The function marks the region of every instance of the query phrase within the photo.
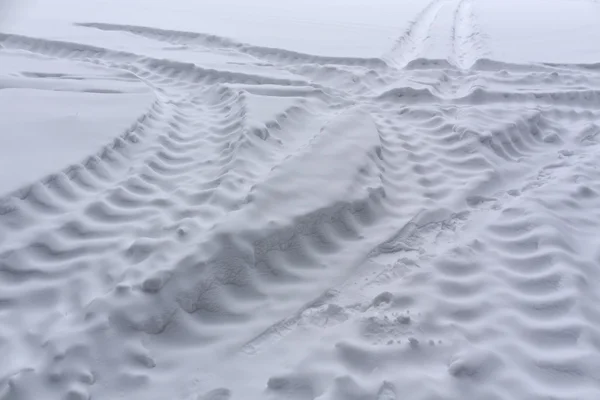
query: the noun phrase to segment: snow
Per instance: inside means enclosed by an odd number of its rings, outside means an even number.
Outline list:
[[[600,55],[598,45],[591,39],[599,33],[598,20],[600,13],[599,2],[592,0],[565,0],[559,1],[529,0],[525,2],[511,0],[500,2],[492,0],[483,0],[475,4],[480,25],[485,27],[486,34],[495,39],[489,41],[492,58],[515,62],[524,62],[589,63],[597,63]]]
[[[126,131],[132,124],[131,115],[142,114],[154,99],[152,92],[145,86],[134,80],[116,76],[108,71],[101,71],[51,60],[44,60],[21,54],[9,53],[0,56],[0,69],[5,77],[0,80],[0,107],[3,116],[0,122],[0,146],[3,156],[0,160],[0,192],[7,193],[16,190],[41,178],[77,163],[115,139],[115,132]]]
[[[599,123],[600,83],[599,3],[591,0],[376,0],[319,1],[159,0],[31,0],[2,4],[0,26],[0,354],[0,400],[59,399],[229,400],[558,399],[600,399],[598,230],[600,226]]]

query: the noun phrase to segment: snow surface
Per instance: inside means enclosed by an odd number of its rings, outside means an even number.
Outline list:
[[[76,65],[59,60],[40,59],[27,54],[6,52],[0,55],[0,108],[2,115],[0,122],[0,147],[2,151],[0,162],[0,193],[6,193],[20,188],[56,171],[73,165],[115,139],[115,132],[123,131],[130,127],[132,115],[142,114],[154,99],[152,91],[133,77],[107,70]]]
[[[229,400],[560,399],[597,400],[600,396],[600,249],[597,232],[600,227],[600,50],[600,3],[590,0],[351,0],[307,1],[175,0],[29,0],[0,3],[0,355],[0,400],[59,399]]]

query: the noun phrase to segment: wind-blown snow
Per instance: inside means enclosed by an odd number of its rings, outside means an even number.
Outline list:
[[[230,399],[359,400],[430,399],[600,399],[600,309],[597,231],[600,227],[599,138],[600,73],[599,4],[591,0],[510,1],[474,0],[390,1],[192,1],[92,0],[28,1],[0,23],[0,400],[63,399],[225,400]]]

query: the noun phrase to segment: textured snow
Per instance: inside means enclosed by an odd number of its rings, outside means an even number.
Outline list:
[[[600,3],[590,0],[409,0],[285,1],[29,0],[0,4],[0,400],[87,400],[91,399],[260,400],[529,399],[592,400],[600,399],[600,305],[599,286],[600,164]]]

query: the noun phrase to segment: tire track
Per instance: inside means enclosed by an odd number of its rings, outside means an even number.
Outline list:
[[[538,338],[568,347],[581,328],[568,323],[550,327],[537,324],[553,310],[559,315],[573,306],[572,292],[559,297],[547,290],[561,270],[523,270],[537,260],[543,232],[505,235],[504,230],[544,222],[518,216],[486,225],[483,243],[504,251],[495,269],[473,257],[484,245],[469,242],[435,258],[426,251],[450,236],[453,241],[500,199],[514,198],[548,178],[557,152],[567,158],[570,127],[598,119],[600,84],[597,73],[578,66],[514,65],[476,59],[470,0],[464,0],[456,10],[453,41],[460,70],[441,60],[413,59],[422,53],[438,15],[450,3],[436,0],[425,7],[389,54],[395,66],[409,67],[395,72],[393,84],[377,75],[378,62],[313,56],[241,44],[205,35],[117,25],[85,24],[103,30],[121,30],[162,40],[238,49],[288,67],[319,77],[319,83],[218,70],[102,48],[0,34],[2,46],[128,71],[155,89],[157,104],[134,126],[130,141],[142,144],[136,151],[119,145],[84,163],[73,175],[62,173],[50,182],[33,185],[24,197],[11,199],[13,209],[0,217],[0,268],[3,316],[22,303],[40,304],[40,292],[47,293],[44,309],[67,307],[71,315],[57,315],[49,329],[40,320],[22,328],[8,321],[3,326],[18,333],[18,345],[32,349],[36,356],[28,372],[0,374],[0,394],[27,399],[26,390],[53,382],[47,398],[117,398],[122,387],[147,399],[160,392],[147,383],[177,364],[191,381],[216,369],[212,347],[241,359],[277,351],[277,345],[322,328],[332,329],[317,353],[284,362],[293,372],[255,371],[256,359],[247,361],[248,373],[270,374],[257,397],[235,392],[235,397],[262,398],[265,389],[277,396],[325,397],[394,399],[401,391],[420,399],[441,397],[441,383],[453,379],[451,398],[464,398],[463,387],[490,398],[480,386],[507,364],[504,356],[477,350],[458,353],[448,324],[461,327],[461,333],[485,342],[488,323],[503,324],[511,337]],[[545,382],[555,373],[563,378],[565,392],[587,381],[563,376],[579,369],[579,362],[544,356],[531,378]],[[269,120],[257,125],[252,119],[251,96],[296,98]],[[554,212],[575,208],[573,198],[593,199],[598,189],[569,181],[572,194],[555,197]],[[345,85],[356,76],[318,63],[365,66],[369,75],[352,91]],[[496,315],[487,295],[500,285],[508,296],[503,297],[516,311]],[[515,361],[523,371],[544,347],[522,346],[522,358]],[[568,252],[567,241],[551,236],[543,251]],[[198,386],[210,396],[233,396],[229,389],[214,389],[210,378]],[[548,166],[521,189],[507,188],[543,164]],[[599,129],[593,123],[581,131],[581,141],[594,141]],[[323,365],[331,365],[340,377],[327,375],[311,380]],[[581,174],[597,178],[593,159]],[[515,391],[513,398],[533,398],[536,393]],[[596,318],[592,300],[582,311]],[[65,301],[62,284],[68,278],[70,295]],[[541,298],[529,297],[528,286],[534,286]],[[331,169],[313,168],[327,158]],[[420,375],[424,364],[432,374]]]
[[[38,333],[48,345],[39,354],[40,367],[17,379],[0,375],[0,384],[23,393],[31,388],[41,388],[46,379],[44,365],[53,371],[58,396],[89,397],[95,378],[80,386],[81,375],[93,374],[108,382],[135,382],[138,375],[146,376],[156,363],[146,352],[138,350],[143,336],[163,333],[173,324],[189,324],[195,348],[222,336],[217,331],[236,333],[240,317],[249,318],[252,310],[233,288],[239,287],[250,298],[260,303],[266,294],[281,298],[282,304],[302,298],[299,269],[313,267],[317,259],[323,263],[345,241],[358,239],[357,232],[372,224],[384,194],[380,186],[366,192],[363,184],[376,182],[378,135],[372,128],[369,146],[357,166],[345,171],[350,198],[335,204],[320,204],[275,222],[263,220],[262,208],[254,204],[286,196],[286,185],[297,185],[278,172],[282,169],[309,176],[300,179],[310,187],[312,169],[302,164],[334,153],[335,136],[322,126],[332,113],[347,107],[346,103],[303,81],[282,80],[215,70],[96,47],[10,35],[0,35],[2,45],[52,57],[91,63],[129,72],[153,87],[159,102],[153,114],[143,120],[152,123],[136,130],[147,140],[141,150],[116,165],[124,165],[123,174],[111,174],[103,160],[95,157],[72,178],[60,179],[61,186],[35,184],[22,199],[11,197],[13,207],[1,218],[0,274],[6,278],[0,286],[11,299],[16,286],[21,294],[14,304],[36,297],[36,287],[43,285],[50,298],[46,306],[56,306],[64,301],[59,283],[65,278],[82,283],[73,287],[77,301],[73,318],[57,317],[53,329]],[[287,96],[301,98],[259,127],[250,124],[248,96]],[[94,321],[82,315],[100,315],[110,320],[106,333],[95,333]],[[94,365],[114,362],[116,356],[118,369],[91,372]],[[355,135],[354,139],[343,143],[346,153],[357,147],[363,135]],[[78,337],[77,344],[62,341],[65,330]],[[224,320],[198,319],[197,315],[224,314]],[[101,344],[109,342],[116,355],[104,354]],[[231,215],[240,208],[252,223]],[[90,289],[86,280],[90,273],[99,280]],[[78,357],[72,347],[85,346],[85,355]],[[76,362],[84,366],[72,374],[69,365]],[[39,351],[35,344],[18,342],[14,346],[31,346]],[[309,274],[314,281],[324,271]],[[291,284],[284,294],[273,293]],[[367,117],[358,122],[370,128]],[[343,118],[335,124],[350,125]],[[113,340],[121,333],[128,339]],[[179,347],[178,340],[169,345]]]
[[[452,33],[453,39],[453,53],[451,58],[456,66],[462,69],[469,69],[480,59],[490,55],[485,43],[485,37],[477,23],[474,7],[474,0],[460,0],[454,16],[454,24]]]
[[[436,79],[426,91],[404,86],[395,97],[371,97],[373,114],[382,138],[387,201],[408,214],[420,212],[410,205],[421,204],[426,210],[421,221],[412,220],[371,253],[372,258],[346,284],[337,286],[259,336],[244,349],[255,364],[274,356],[270,349],[280,349],[299,340],[315,346],[315,351],[282,361],[286,371],[273,371],[267,382],[268,391],[275,397],[290,396],[296,388],[328,398],[347,398],[349,393],[359,393],[362,398],[377,398],[379,392],[394,399],[394,389],[412,393],[415,399],[477,397],[526,399],[548,397],[593,399],[597,397],[597,358],[588,356],[597,346],[598,297],[591,294],[591,280],[599,275],[590,269],[598,257],[584,261],[573,234],[584,240],[600,222],[596,211],[589,214],[593,221],[581,222],[590,210],[576,201],[597,204],[598,185],[593,184],[597,171],[593,151],[582,157],[580,166],[570,146],[597,146],[597,97],[598,74],[573,67],[506,65],[491,69],[492,61],[480,61],[473,72],[457,71],[467,88],[472,73],[486,83],[503,87],[497,91],[468,89],[475,96],[462,94],[442,100],[433,96]],[[405,71],[409,83],[427,74],[437,77],[438,69],[423,67]],[[324,364],[336,372],[327,378],[315,372]],[[564,82],[586,82],[584,91]],[[570,170],[559,172],[569,166],[580,172],[575,180]],[[569,317],[582,314],[583,324]],[[547,201],[535,196],[545,190]],[[554,174],[563,179],[554,186]],[[533,206],[538,200],[544,207]]]
[[[430,37],[430,30],[440,12],[447,4],[447,0],[433,0],[421,11],[405,31],[398,39],[390,51],[382,57],[383,59],[397,68],[403,68],[411,61],[418,58]]]
[[[259,60],[289,65],[304,64],[333,65],[367,67],[371,69],[384,69],[388,67],[380,58],[340,57],[320,56],[297,52],[284,49],[251,45],[223,37],[201,33],[161,29],[150,27],[101,23],[78,23],[79,26],[108,31],[124,32],[172,44],[198,46],[216,50],[233,50]]]

